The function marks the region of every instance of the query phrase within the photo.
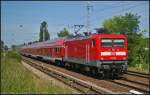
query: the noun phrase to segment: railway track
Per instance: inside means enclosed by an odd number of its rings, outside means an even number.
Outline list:
[[[77,74],[74,72],[72,72],[65,70],[62,68],[54,66],[50,66],[50,64],[44,64],[44,62],[39,62],[39,61],[28,58],[22,57],[23,60],[30,65],[51,76],[64,83],[77,90],[81,93],[92,94],[128,94],[132,93],[131,90],[140,91],[137,93],[149,93],[148,87],[149,85],[149,83],[143,83],[140,81],[135,81],[129,78],[128,77],[132,75],[130,75],[127,77],[119,79],[120,80],[106,80],[96,79],[88,76],[80,75],[82,74]]]
[[[149,93],[149,85],[145,85],[144,83],[144,85],[140,83],[137,83],[136,81],[136,83],[132,81],[128,80],[121,79],[119,80],[110,80],[110,81],[123,86],[130,88],[143,93]]]
[[[133,71],[128,71],[126,75],[125,73],[125,75],[122,79],[113,81],[112,82],[122,85],[135,89],[144,93],[149,93],[149,74],[142,73]]]
[[[51,75],[49,76],[53,77],[58,80],[64,83],[77,90],[81,93],[88,94],[107,94],[105,93],[112,94],[117,94],[113,92],[108,90],[101,87],[99,87],[89,82],[84,81],[68,75],[64,73],[54,70],[49,68],[49,69],[47,68],[43,65],[36,64],[32,61],[28,59],[24,58],[23,57],[23,61],[24,61],[33,67],[47,74],[47,75]]]
[[[128,70],[127,74],[136,76],[146,78],[150,79],[148,78],[150,78],[149,75],[150,74],[143,73],[132,71],[130,71]]]

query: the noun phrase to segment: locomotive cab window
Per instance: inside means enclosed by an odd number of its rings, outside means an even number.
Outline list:
[[[101,46],[104,47],[111,47],[112,45],[112,40],[110,39],[102,39],[101,42]]]
[[[95,45],[95,42],[93,38],[92,41],[92,49]]]
[[[124,40],[122,39],[114,39],[113,42],[113,47],[124,47]]]

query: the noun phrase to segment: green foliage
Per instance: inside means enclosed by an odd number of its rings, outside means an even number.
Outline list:
[[[1,39],[1,51],[3,51],[4,47],[4,43]]]
[[[128,69],[129,70],[143,73],[149,73],[149,64],[148,66],[145,62],[144,64],[134,64],[134,66],[132,66],[130,65]]]
[[[140,20],[139,22],[140,15],[139,17],[137,14],[127,13],[123,16],[115,16],[112,18],[104,21],[103,26],[105,28],[109,31],[109,34],[125,34],[127,36],[128,40],[128,52],[129,58],[128,60],[129,66],[134,67],[139,66],[137,67],[142,67],[144,68],[144,65],[147,64],[148,66],[148,50],[144,49],[147,48],[148,48],[149,45],[148,38],[145,38],[144,35],[147,31],[145,30],[140,32],[139,27]],[[142,64],[143,66],[142,66],[138,64]]]
[[[29,71],[24,67],[23,66],[20,62],[20,55],[15,51],[9,51],[11,52],[7,52],[5,57],[3,56],[1,60],[1,93],[11,93],[15,94],[22,93],[26,94],[29,93],[48,93],[57,94],[61,93],[65,94],[73,92],[70,89],[66,88],[64,88],[57,86],[54,84],[47,81],[44,81],[39,78],[38,78],[35,76]]]
[[[8,50],[8,46],[4,44],[4,43],[1,39],[1,51],[0,49],[1,52],[6,51]]]
[[[16,45],[12,45],[11,47],[13,50],[16,49]]]
[[[47,24],[44,20],[41,24],[40,28],[39,39],[40,42],[43,41],[43,35],[44,37],[44,41],[46,41],[50,39],[50,36],[47,28]],[[44,36],[43,34],[44,32]]]
[[[8,50],[8,46],[6,44],[4,47],[5,52],[6,51]]]
[[[57,32],[58,37],[68,37],[69,35],[69,33],[67,29],[65,27],[64,30],[63,30],[58,33]]]
[[[136,14],[136,15],[130,13],[126,13],[125,16],[114,16],[113,18],[106,20],[105,20],[103,24],[104,28],[108,29],[110,34],[123,34],[123,32],[125,32],[127,36],[128,35],[134,34],[134,33],[139,31],[139,22],[140,24],[139,18],[141,17]]]

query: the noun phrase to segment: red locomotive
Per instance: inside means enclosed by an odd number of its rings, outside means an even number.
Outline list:
[[[98,74],[103,76],[104,74],[115,75],[121,75],[125,72],[127,71],[127,61],[128,57],[127,50],[127,40],[126,36],[122,35],[118,35],[98,34],[92,34],[89,36],[79,37],[68,39],[57,39],[49,41],[33,44],[22,48],[21,50],[21,54],[34,57],[52,61],[56,64],[58,63],[65,66],[69,66],[70,67],[83,69],[83,70]]]

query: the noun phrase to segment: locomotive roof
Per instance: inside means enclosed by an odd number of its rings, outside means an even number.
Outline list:
[[[69,39],[64,40],[67,41],[69,41],[80,40],[92,38],[98,38],[96,37],[101,38],[126,38],[126,36],[124,35],[116,34],[118,35],[114,34],[94,34],[87,36],[77,37]]]
[[[101,34],[99,35],[98,33],[97,35],[93,35],[92,37],[96,37],[99,36],[101,38],[126,38],[126,36],[125,35],[117,34]]]

